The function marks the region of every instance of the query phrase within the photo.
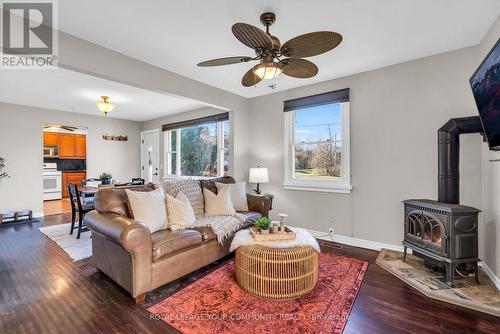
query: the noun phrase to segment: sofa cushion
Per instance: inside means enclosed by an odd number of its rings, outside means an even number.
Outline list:
[[[127,203],[127,196],[124,189],[130,189],[134,191],[151,191],[157,188],[152,182],[146,185],[119,187],[100,188],[97,192],[94,197],[94,202],[96,210],[100,213],[114,213],[118,214],[122,216],[130,217],[129,210]]]
[[[226,187],[220,190],[218,194],[216,194],[207,189],[203,189],[203,193],[205,201],[205,217],[218,216],[231,216],[236,213],[233,207],[230,195],[230,189]]]
[[[207,189],[211,191],[216,194],[217,194],[217,188],[215,184],[215,182],[226,184],[231,184],[235,183],[235,179],[233,177],[229,176],[226,176],[217,178],[209,179],[204,179],[200,180],[200,184],[202,189]]]
[[[151,234],[153,253],[153,260],[154,262],[162,259],[201,245],[202,243],[202,235],[200,232],[193,230],[180,230],[174,231],[166,230],[162,230],[155,233]]]
[[[194,229],[202,234],[202,238],[203,242],[206,242],[217,238],[216,234],[213,231],[211,227],[207,226],[202,226],[204,227],[198,227],[194,228]]]
[[[198,180],[186,179],[171,179],[163,181],[163,189],[165,193],[175,198],[180,190],[185,194],[189,201],[193,209],[195,216],[199,217],[203,216],[204,212],[204,200],[200,184]]]
[[[237,183],[231,184],[227,184],[216,182],[215,183],[218,193],[225,187],[229,188],[230,195],[234,210],[238,212],[244,212],[249,210],[248,207],[246,192],[246,182]]]
[[[164,194],[161,188],[147,192],[136,192],[129,189],[125,189],[128,199],[130,217],[135,220],[147,225],[151,233],[154,233],[160,230],[166,229],[168,224],[167,219],[167,214]]]
[[[175,198],[166,193],[166,198],[168,214],[168,226],[170,230],[178,230],[183,229],[196,222],[196,218],[193,210],[188,199],[182,191],[179,191]]]

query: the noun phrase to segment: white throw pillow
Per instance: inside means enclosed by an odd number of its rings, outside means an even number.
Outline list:
[[[238,212],[244,212],[248,211],[248,206],[246,192],[246,182],[237,183],[231,184],[227,184],[215,182],[218,192],[220,192],[224,187],[228,187],[230,192],[230,196],[233,206],[234,210]]]
[[[231,201],[230,192],[228,187],[224,187],[218,194],[215,194],[211,191],[207,189],[203,189],[203,191],[205,202],[205,216],[230,216],[235,214],[235,211],[233,207],[233,203]]]
[[[195,215],[192,207],[186,195],[181,191],[179,191],[175,198],[166,193],[166,199],[168,216],[169,224],[168,226],[170,230],[178,230],[183,229],[195,223],[196,221]]]
[[[133,191],[125,188],[125,191],[127,195],[130,208],[134,219],[148,226],[151,233],[154,233],[160,230],[166,229],[168,225],[167,214],[165,203],[165,198],[162,189],[160,188],[155,190],[146,192]]]

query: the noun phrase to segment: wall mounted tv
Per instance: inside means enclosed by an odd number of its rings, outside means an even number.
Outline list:
[[[479,113],[483,128],[491,150],[500,151],[500,38],[470,79],[472,90]]]

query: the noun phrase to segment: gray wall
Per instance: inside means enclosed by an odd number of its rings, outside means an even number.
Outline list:
[[[484,216],[483,224],[479,227],[481,232],[480,244],[483,251],[481,256],[483,260],[498,277],[500,277],[500,182],[500,162],[490,162],[489,160],[500,159],[500,154],[489,151],[487,145],[483,144],[483,218]],[[492,27],[479,46],[479,54],[476,60],[477,67],[492,48],[500,36],[500,16],[495,22]]]
[[[42,128],[44,124],[51,123],[87,127],[87,176],[92,177],[97,176],[102,172],[111,172],[114,178],[118,180],[129,180],[133,177],[140,177],[140,123],[88,115],[43,109],[10,104],[0,103],[0,156],[5,158],[7,163],[6,169],[11,177],[0,182],[0,211],[19,209],[31,209],[36,213],[43,213],[42,196],[42,187],[43,139]],[[112,141],[105,141],[101,138],[104,133],[128,136],[128,141],[124,142]]]
[[[437,198],[437,147],[436,130],[450,118],[477,114],[468,80],[477,65],[477,46],[421,59],[339,79],[252,99],[250,109],[249,127],[253,129],[250,139],[249,164],[254,166],[258,164],[269,168],[271,184],[263,185],[264,192],[270,191],[276,194],[274,214],[285,212],[289,214],[291,223],[314,230],[326,232],[333,226],[337,234],[391,244],[400,245],[403,235],[403,213],[402,200],[412,198]],[[284,170],[284,128],[283,101],[344,88],[351,88],[351,169],[353,190],[351,194],[340,194],[287,190],[283,190]],[[463,138],[461,172],[462,203],[481,208],[481,137],[472,135]]]

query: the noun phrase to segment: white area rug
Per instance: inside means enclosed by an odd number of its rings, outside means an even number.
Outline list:
[[[40,227],[39,230],[58,245],[62,250],[68,254],[73,261],[81,260],[92,256],[91,235],[91,231],[83,232],[81,234],[80,239],[76,239],[77,233],[76,228],[71,236],[69,233],[70,231],[70,223],[67,224],[64,224]]]

